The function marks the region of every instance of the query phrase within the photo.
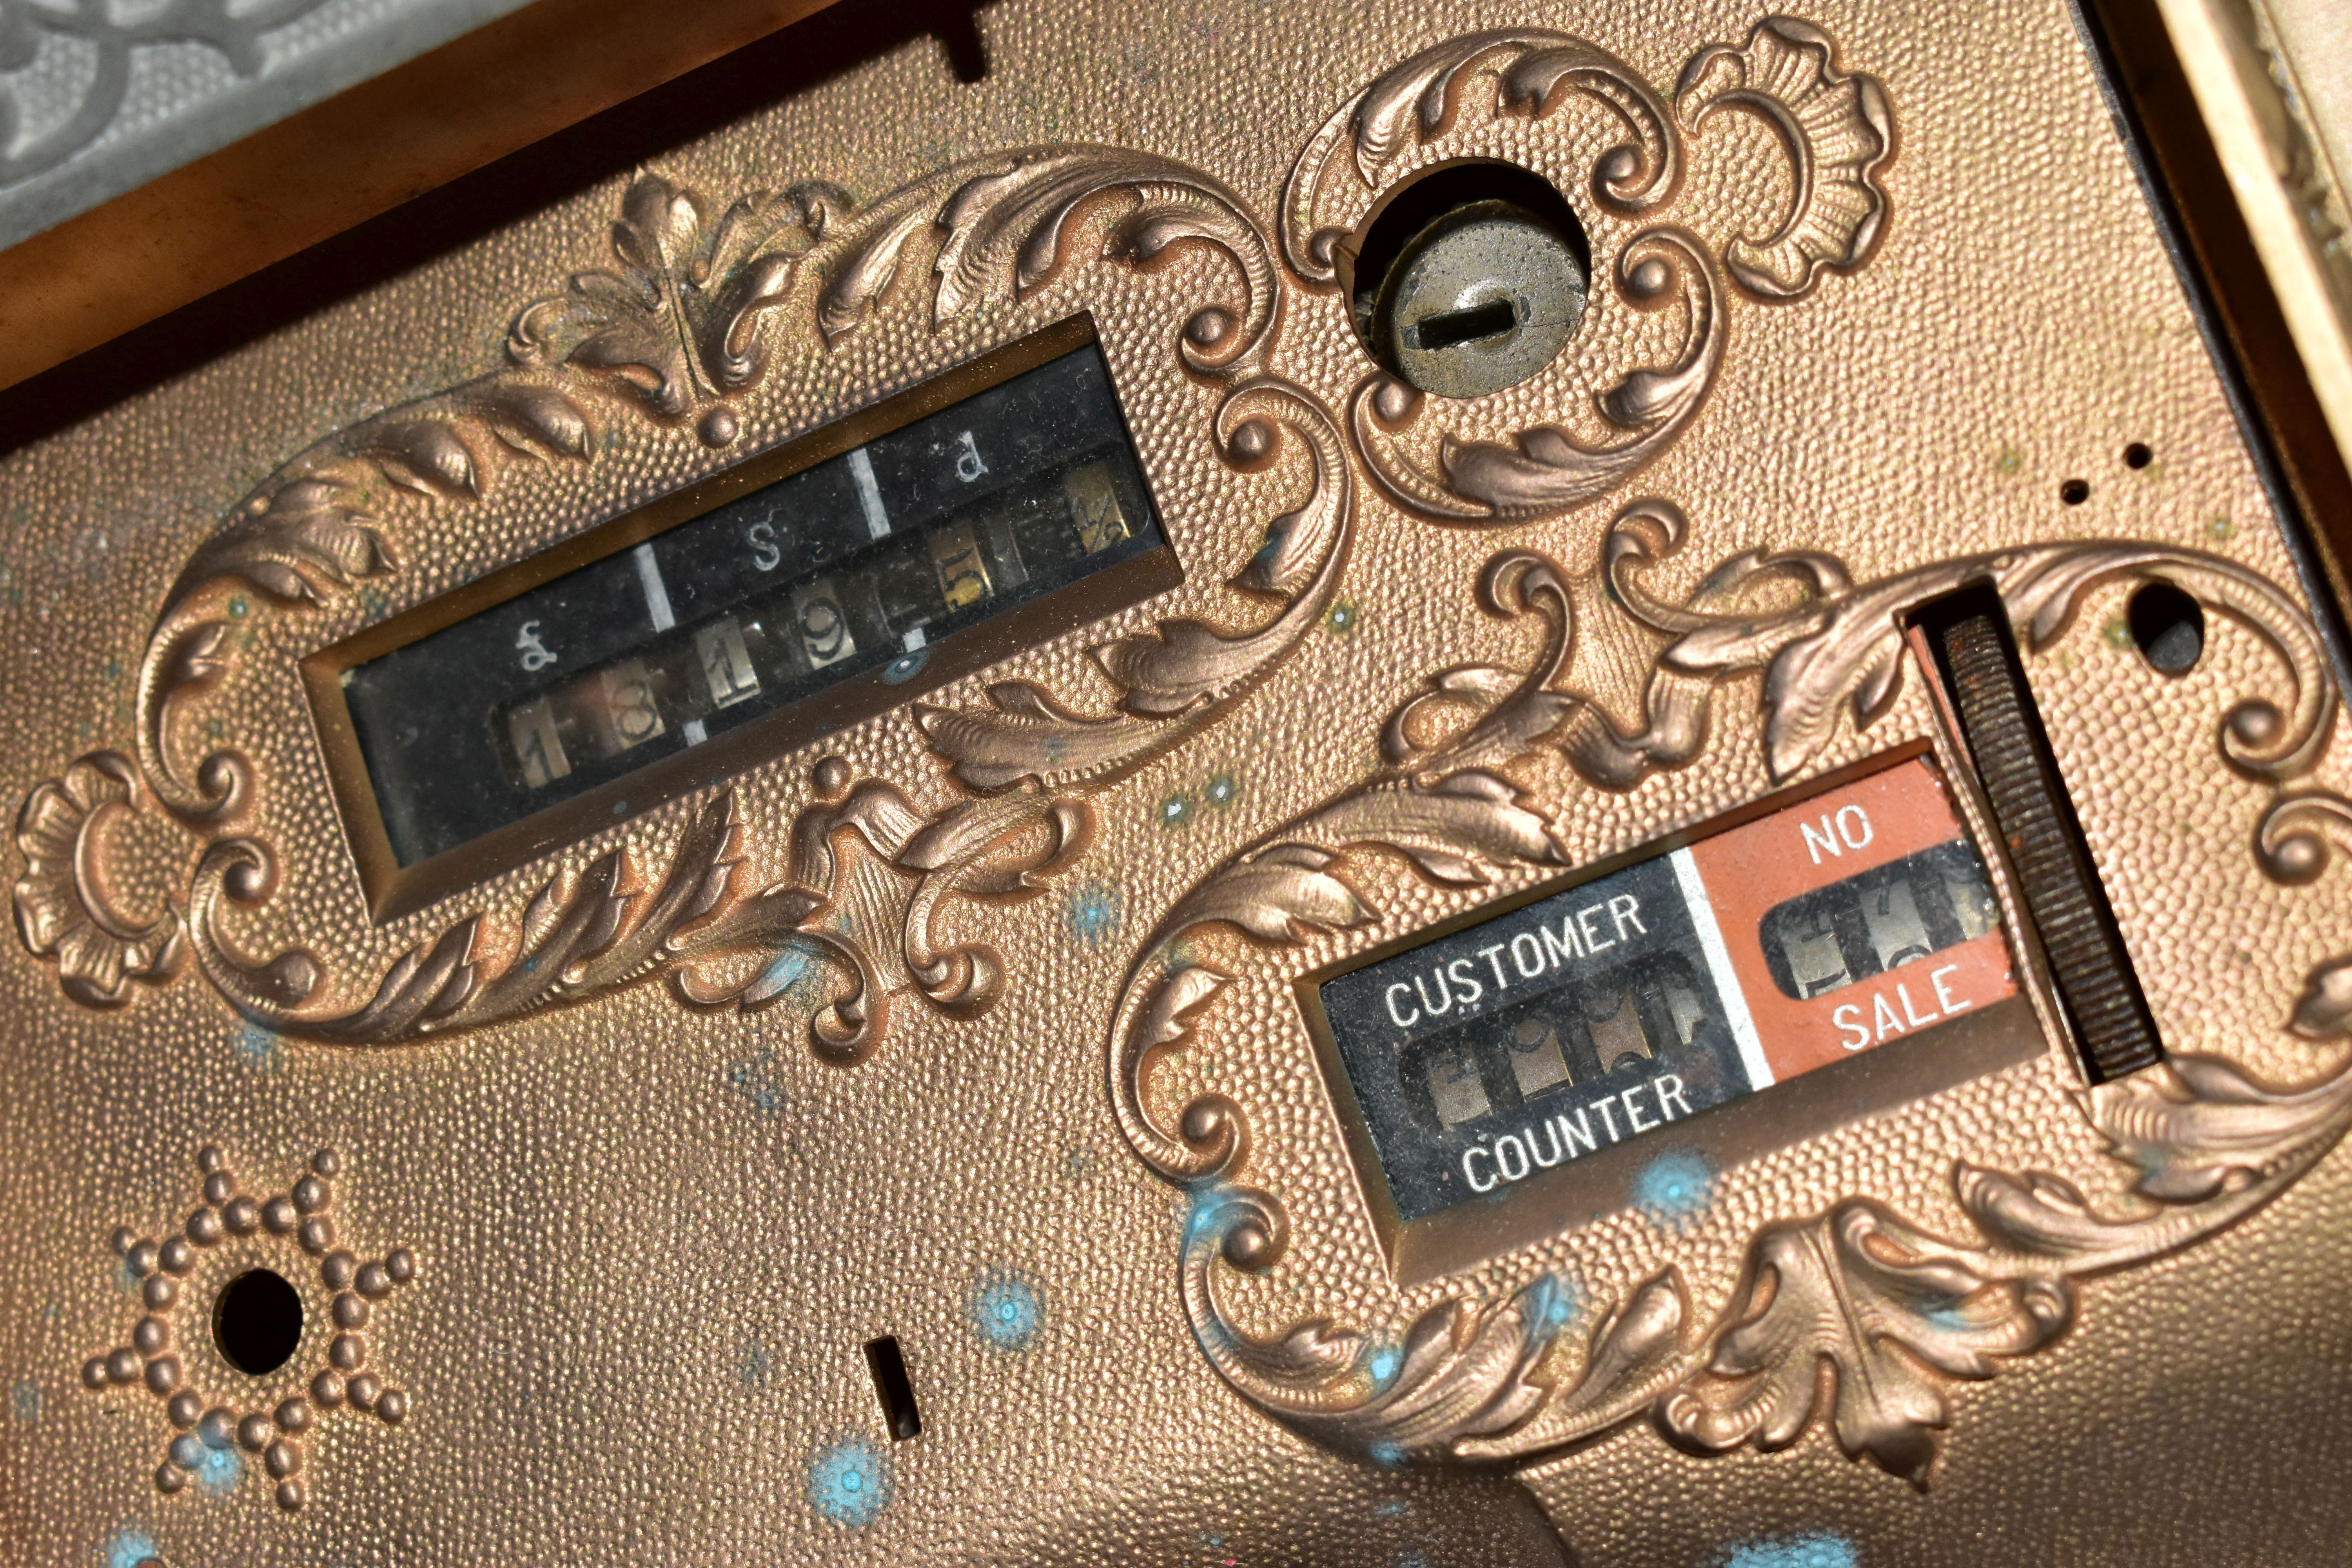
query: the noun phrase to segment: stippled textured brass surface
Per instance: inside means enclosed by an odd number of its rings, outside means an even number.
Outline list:
[[[983,12],[992,73],[960,86],[920,47],[887,56],[15,456],[5,466],[5,722],[19,816],[0,1241],[0,1542],[28,1563],[719,1562],[2299,1563],[2340,1554],[2352,1179],[2332,1150],[2352,1116],[2349,743],[2308,604],[2067,12],[2056,4],[1844,5],[1795,22],[1727,5],[1341,8],[1001,2]],[[371,917],[299,668],[320,648],[1085,310],[1186,581],[985,668],[380,923]],[[1365,1198],[1297,984],[1905,745],[1933,752],[1990,870],[2021,985],[1979,1074],[1839,1122],[1788,1082],[1782,1142],[1674,1144],[1555,1226],[1406,1268]],[[1466,403],[1412,393],[1364,356],[1341,284],[1359,227],[1416,170],[1468,157],[1517,163],[1562,192],[1591,242],[1593,289],[1565,353],[1539,375]],[[2169,1062],[2086,1089],[1985,805],[1904,639],[1914,609],[1975,583],[1994,585]],[[198,1328],[145,1326],[144,1291],[216,1291],[240,1247],[287,1242],[306,1336],[284,1372],[247,1380]],[[287,1182],[330,1149],[334,1237],[315,1264],[268,1200],[191,1211],[190,1165]],[[2176,679],[2141,657],[2124,606],[2153,581],[2204,605],[2203,657]],[[898,1344],[923,1430],[893,1442],[864,1347]]]

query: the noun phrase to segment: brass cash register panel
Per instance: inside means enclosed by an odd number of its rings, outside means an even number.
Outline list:
[[[2339,1562],[2351,1451],[2352,1117],[2352,787],[2321,541],[2282,513],[2073,14],[2055,0],[1766,14],[1725,4],[1339,6],[997,0],[983,80],[958,82],[922,43],[894,50],[13,454],[0,468],[15,854],[0,1243],[0,1556],[28,1564],[732,1563],[1610,1563],[1668,1568]]]

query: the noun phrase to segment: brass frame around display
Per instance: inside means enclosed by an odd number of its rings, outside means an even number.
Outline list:
[[[2039,980],[2039,947],[2027,937],[2011,869],[1995,839],[1983,833],[1960,752],[1942,736],[1908,742],[1776,793],[1689,829],[1667,836],[1308,972],[1293,981],[1297,1004],[1334,1104],[1359,1192],[1399,1286],[1407,1289],[1463,1270],[1598,1214],[1629,1206],[1627,1182],[1664,1144],[1621,1143],[1520,1183],[1484,1205],[1460,1205],[1414,1219],[1404,1219],[1392,1196],[1319,994],[1328,982],[1635,865],[1706,840],[1924,755],[1932,758],[1997,890],[2020,992],[1977,1015],[1804,1074],[1805,1093],[1774,1093],[1783,1083],[1709,1109],[1682,1126],[1677,1147],[1696,1148],[1718,1166],[1748,1159],[2038,1056],[2062,1038],[2038,1026],[2032,992]]]
[[[1082,311],[875,404],[386,619],[303,658],[299,665],[328,776],[373,920],[383,924],[496,877],[619,820],[635,817],[817,739],[925,695],[1034,644],[1176,587],[1183,574],[1169,542],[939,639],[916,674],[890,684],[878,668],[831,685],[711,738],[700,746],[655,762],[407,868],[399,866],[341,684],[345,672],[511,599],[520,594],[672,530],[739,498],[825,461],[1099,340],[1092,318]]]

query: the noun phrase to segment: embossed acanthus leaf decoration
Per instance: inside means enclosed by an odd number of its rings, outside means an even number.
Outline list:
[[[2270,644],[2294,686],[2289,701],[2242,700],[2221,724],[2221,751],[2250,779],[2288,781],[2314,767],[2336,716],[2315,631],[2283,590],[2232,563],[2194,552],[2123,542],[2059,545],[1943,562],[1861,585],[1831,556],[1748,553],[1723,563],[1679,605],[1647,594],[1643,575],[1682,544],[1680,514],[1659,501],[1627,506],[1601,551],[1613,605],[1666,642],[1651,681],[1646,731],[1626,736],[1591,699],[1560,686],[1574,640],[1570,597],[1557,566],[1533,551],[1502,552],[1480,576],[1478,604],[1491,616],[1538,618],[1545,632],[1527,670],[1468,665],[1438,672],[1391,718],[1381,741],[1390,769],[1274,830],[1209,873],[1163,920],[1132,969],[1108,1039],[1109,1089],[1123,1131],[1148,1168],[1193,1194],[1182,1257],[1185,1307],[1202,1352],[1244,1398],[1311,1437],[1387,1462],[1524,1462],[1646,1419],[1691,1452],[1784,1447],[1823,1421],[1844,1451],[1926,1486],[1953,1409],[1947,1390],[2051,1343],[2073,1320],[2075,1280],[2161,1258],[2231,1226],[2293,1184],[2352,1128],[2352,1060],[2298,1087],[2269,1086],[2221,1058],[2189,1055],[2082,1096],[2084,1113],[2135,1179],[2140,1207],[2115,1218],[2059,1177],[1954,1165],[1954,1192],[1978,1236],[1947,1239],[1864,1197],[1758,1231],[1737,1286],[1696,1333],[1686,1284],[1669,1268],[1601,1314],[1580,1362],[1559,1346],[1567,1312],[1544,1279],[1501,1301],[1455,1289],[1378,1332],[1313,1318],[1267,1338],[1242,1331],[1221,1298],[1224,1275],[1265,1272],[1285,1255],[1289,1221],[1274,1194],[1244,1185],[1252,1133],[1244,1107],[1209,1089],[1163,1121],[1150,1082],[1160,1058],[1198,1041],[1243,962],[1263,948],[1299,950],[1383,918],[1370,894],[1381,859],[1434,885],[1478,885],[1501,867],[1556,860],[1542,811],[1505,773],[1537,745],[1555,747],[1591,784],[1617,790],[1693,758],[1706,741],[1714,689],[1732,673],[1763,671],[1764,742],[1776,777],[1812,763],[1845,721],[1867,726],[1895,698],[1908,610],[1969,580],[1992,579],[2031,649],[2063,635],[2091,589],[2123,579],[2169,582]],[[2279,881],[2310,881],[2352,824],[2352,804],[2307,789],[2281,795],[2256,833],[2259,861]],[[2352,1032],[2352,956],[2315,970],[2293,1023],[2313,1037]]]
[[[2321,648],[2305,616],[2283,589],[2231,561],[2200,552],[2137,542],[2068,542],[1960,557],[1856,585],[1838,561],[1817,552],[1744,552],[1716,566],[1680,605],[1664,602],[1648,588],[1647,574],[1678,552],[1689,531],[1680,510],[1665,501],[1643,498],[1623,507],[1602,542],[1602,569],[1611,596],[1637,625],[1666,639],[1649,678],[1642,730],[1624,733],[1600,706],[1558,687],[1573,639],[1565,594],[1512,595],[1503,585],[1558,570],[1530,552],[1504,552],[1487,567],[1480,601],[1496,615],[1536,614],[1550,625],[1540,656],[1527,672],[1475,666],[1438,672],[1391,721],[1383,744],[1392,762],[1412,762],[1423,751],[1411,738],[1424,713],[1442,710],[1475,716],[1478,725],[1451,745],[1551,745],[1592,785],[1620,792],[1694,758],[1711,732],[1714,694],[1727,679],[1761,671],[1766,764],[1775,781],[1794,777],[1821,755],[1845,722],[1865,730],[1890,708],[1900,689],[1906,620],[1916,606],[1975,581],[1994,584],[2028,649],[2046,649],[2067,632],[2090,591],[2120,579],[2166,583],[2192,595],[2268,645],[2286,669],[2293,694],[2284,709],[2261,697],[2242,700],[2224,717],[2218,738],[2224,757],[2246,777],[2275,782],[2295,777],[2315,764],[2333,731],[2337,704]],[[2310,862],[2309,838],[2285,796],[2266,830],[2280,840],[2272,874]]]
[[[469,915],[400,957],[368,999],[354,1006],[321,999],[327,965],[299,949],[259,963],[241,956],[233,911],[263,904],[274,891],[275,866],[268,847],[247,837],[216,840],[198,868],[189,911],[205,973],[248,1020],[288,1035],[343,1044],[382,1044],[503,1021],[542,1008],[576,1004],[661,975],[689,1005],[764,1007],[784,994],[798,955],[819,949],[848,975],[848,985],[811,1018],[818,1052],[844,1064],[864,1059],[887,1029],[890,996],[911,987],[950,1016],[985,1012],[1003,993],[1003,963],[993,946],[950,938],[947,909],[957,900],[1018,901],[1037,892],[1090,841],[1093,815],[1084,801],[1218,717],[1283,659],[1327,612],[1346,557],[1353,510],[1348,468],[1331,416],[1297,387],[1260,380],[1235,387],[1214,421],[1219,450],[1238,468],[1278,461],[1288,431],[1306,450],[1309,491],[1235,580],[1244,588],[1290,584],[1290,600],[1257,630],[1233,634],[1194,620],[1171,621],[1096,650],[1129,710],[1097,718],[1076,714],[1025,682],[999,683],[986,709],[917,706],[916,719],[974,794],[926,813],[887,780],[853,781],[847,764],[829,757],[813,771],[815,800],[794,819],[788,881],[746,897],[734,884],[744,854],[730,791],[695,811],[655,892],[644,895],[629,852],[608,850],[576,876],[551,878],[522,913],[503,963],[480,958],[485,919]]]
[[[1592,193],[1607,207],[1633,216],[1656,207],[1672,196],[1680,180],[1680,148],[1670,111],[1654,89],[1626,64],[1584,39],[1546,29],[1514,28],[1473,33],[1447,39],[1394,67],[1328,118],[1293,164],[1280,201],[1283,258],[1310,286],[1337,286],[1337,249],[1409,147],[1440,142],[1459,124],[1465,89],[1483,72],[1496,77],[1489,117],[1517,113],[1539,121],[1576,94],[1611,111],[1628,136],[1596,162]]]
[[[1994,1374],[1993,1356],[2015,1356],[2038,1349],[2067,1326],[2072,1304],[2063,1282],[2042,1278],[1995,1281],[1945,1254],[1948,1245],[1912,1227],[1878,1204],[1856,1199],[1806,1225],[1769,1226],[1751,1244],[1748,1270],[1703,1378],[1688,1381],[1661,1402],[1657,1413],[1669,1434],[1700,1450],[1719,1451],[1750,1441],[1767,1451],[1794,1443],[1813,1421],[1829,1365],[1831,1429],[1848,1456],[1869,1458],[1890,1472],[1923,1482],[1936,1455],[1935,1433],[1948,1425],[1949,1408],[1931,1373],[1982,1380]]]
[[[612,233],[619,271],[589,270],[573,275],[567,294],[538,301],[520,313],[509,335],[509,352],[517,365],[532,366],[558,360],[614,377],[657,415],[677,419],[708,398],[751,384],[764,371],[769,350],[756,318],[781,303],[793,279],[796,260],[814,243],[825,209],[811,188],[746,195],[711,224],[698,195],[658,176],[646,176],[631,187]]]

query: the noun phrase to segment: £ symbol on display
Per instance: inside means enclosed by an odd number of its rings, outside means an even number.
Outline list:
[[[558,655],[547,647],[541,639],[538,629],[540,623],[534,619],[523,623],[518,633],[513,646],[521,655],[520,664],[524,670],[534,673],[557,662]]]

